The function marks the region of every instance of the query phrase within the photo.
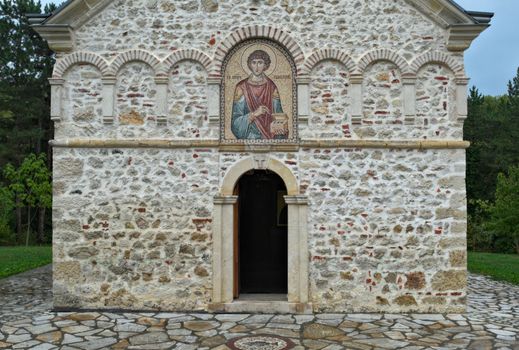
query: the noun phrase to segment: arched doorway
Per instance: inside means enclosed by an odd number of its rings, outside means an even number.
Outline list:
[[[288,212],[284,197],[287,193],[286,187],[282,178],[271,170],[250,170],[241,176],[235,187],[235,193],[239,197],[236,205],[235,242],[235,296],[247,294],[287,294],[288,258]]]
[[[213,288],[208,310],[219,312],[281,312],[304,313],[312,311],[312,306],[309,302],[308,263],[309,254],[307,236],[307,216],[308,200],[306,196],[299,193],[299,187],[297,179],[289,168],[279,160],[264,154],[258,154],[243,159],[230,166],[222,180],[219,194],[214,197],[213,226]],[[238,236],[238,204],[239,191],[236,191],[241,178],[251,171],[267,171],[280,177],[286,187],[287,195],[283,197],[288,210],[287,245],[286,253],[288,267],[286,276],[287,284],[287,291],[282,300],[275,299],[279,294],[271,294],[275,297],[267,302],[264,298],[260,301],[252,299],[244,300],[234,298],[236,294],[234,288],[238,287],[239,279],[236,268],[239,245],[235,244]]]

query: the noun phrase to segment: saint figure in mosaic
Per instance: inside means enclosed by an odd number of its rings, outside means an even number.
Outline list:
[[[247,57],[247,65],[248,69],[251,73],[247,78],[242,80],[237,84],[235,89],[232,110],[231,130],[237,139],[286,139],[288,135],[288,130],[284,127],[277,127],[276,116],[283,113],[279,91],[276,85],[265,73],[269,68],[271,64],[271,59],[268,53],[263,50],[255,50]]]

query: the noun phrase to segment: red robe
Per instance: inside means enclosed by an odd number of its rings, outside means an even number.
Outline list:
[[[272,114],[273,104],[273,95],[277,88],[274,82],[269,78],[265,76],[266,83],[259,85],[254,85],[248,82],[248,79],[244,79],[237,84],[237,87],[242,90],[246,103],[250,113],[254,112],[262,105],[266,107],[270,111],[255,118],[254,122],[256,126],[261,133],[264,139],[270,139],[274,138],[270,130],[270,126],[273,120]]]

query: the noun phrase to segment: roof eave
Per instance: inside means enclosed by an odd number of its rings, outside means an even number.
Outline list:
[[[48,42],[49,48],[55,52],[69,52],[73,50],[74,44],[73,36],[73,32],[72,28],[68,25],[60,25],[40,24],[36,24],[31,27],[43,38]]]
[[[490,26],[490,21],[493,16],[493,13],[486,12],[466,11],[453,0],[406,0],[413,6],[426,15],[443,28],[448,31],[446,46],[449,51],[456,52],[462,52],[469,48],[472,42],[486,29]]]
[[[94,16],[101,10],[112,2],[112,0],[69,0],[56,10],[52,14],[43,24],[45,25],[50,24],[68,24],[74,29],[79,27]]]
[[[465,12],[461,7],[450,0],[406,0],[409,3],[444,29],[448,29],[451,24],[477,24],[476,20]]]
[[[36,15],[32,16],[31,25],[44,39],[48,41],[49,47],[56,52],[69,52],[73,50],[74,46],[74,31],[92,18],[114,0],[68,0],[51,14]]]
[[[468,14],[475,19],[478,23],[483,24],[489,24],[491,20],[494,16],[494,13],[490,12],[470,11],[466,11],[467,13]]]
[[[479,23],[481,24],[467,25],[464,24],[460,25],[451,25],[449,28],[449,35],[447,45],[448,51],[458,52],[467,50],[471,45],[474,40],[485,30],[490,27],[490,23]]]

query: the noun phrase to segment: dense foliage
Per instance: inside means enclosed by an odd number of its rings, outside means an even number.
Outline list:
[[[1,0],[0,5],[0,79],[0,176],[2,176],[0,184],[0,244],[6,244],[49,241],[50,237],[50,210],[45,210],[50,206],[49,182],[50,152],[47,141],[52,137],[52,125],[49,118],[50,90],[48,79],[51,75],[54,57],[46,42],[30,27],[26,14],[33,13],[50,12],[55,9],[56,5],[47,5],[43,10],[40,1],[28,0]],[[22,231],[27,234],[22,238]]]
[[[40,216],[38,222],[38,232],[37,239],[38,243],[45,243],[44,222],[46,209],[50,208],[52,203],[52,194],[51,175],[46,164],[46,158],[44,154],[37,155],[31,154],[23,160],[21,165],[17,168],[10,164],[7,164],[4,169],[4,177],[8,186],[4,190],[10,198],[9,199],[10,203],[14,203],[15,209],[27,208],[27,221],[25,242],[28,246],[31,233],[31,208],[37,208]],[[21,237],[17,236],[15,240],[19,241]]]
[[[518,186],[516,173],[519,161],[519,68],[517,74],[508,84],[508,93],[503,96],[482,96],[474,86],[470,91],[469,100],[469,117],[465,124],[465,139],[472,141],[467,153],[467,191],[469,216],[468,235],[469,249],[476,250],[504,252],[517,252],[517,244],[511,239],[519,234],[519,227],[511,220],[504,217],[511,216],[510,212],[519,210],[519,193],[514,186]]]
[[[507,241],[510,246],[519,254],[519,166],[509,168],[508,175],[499,173],[497,181],[497,185],[494,203],[488,207],[488,211],[489,215],[488,219],[485,223],[485,228],[495,236],[500,237]]]

